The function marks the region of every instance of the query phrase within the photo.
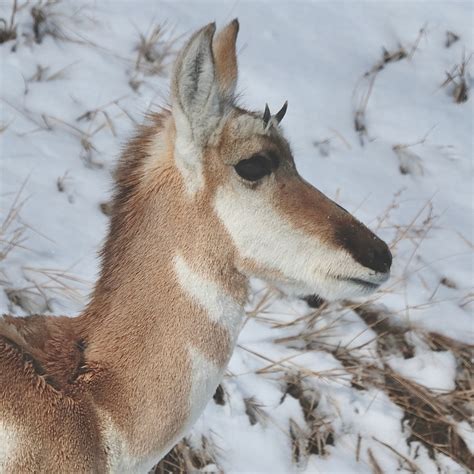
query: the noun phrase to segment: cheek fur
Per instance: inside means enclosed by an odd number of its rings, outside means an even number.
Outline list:
[[[311,235],[297,229],[275,209],[262,192],[229,186],[219,188],[216,193],[214,206],[217,214],[228,231],[241,258],[256,262],[257,267],[269,273],[258,277],[286,285],[299,295],[317,293],[321,296],[330,299],[360,295],[367,292],[356,285],[333,278],[333,276],[342,276],[346,278],[364,278],[368,270],[361,266],[345,250],[330,247],[316,235]],[[272,276],[275,272],[282,276],[278,280]]]

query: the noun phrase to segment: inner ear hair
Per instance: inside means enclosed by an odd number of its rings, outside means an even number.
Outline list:
[[[211,23],[194,34],[178,56],[175,65],[172,82],[172,93],[173,113],[176,119],[178,131],[184,127],[182,119],[185,118],[194,140],[200,142],[206,139],[215,127],[222,113],[222,102],[219,94],[212,48],[212,42],[216,27],[215,23]]]
[[[199,103],[206,102],[209,97],[212,86],[215,80],[215,72],[214,61],[211,44],[214,33],[216,28],[215,23],[211,23],[194,34],[179,55],[176,61],[175,66],[172,83],[172,87],[173,97],[186,114],[195,104]]]

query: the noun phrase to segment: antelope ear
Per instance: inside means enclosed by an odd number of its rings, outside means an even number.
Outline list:
[[[239,29],[239,24],[238,19],[234,19],[215,36],[213,46],[217,79],[221,94],[229,100],[233,100],[236,86],[238,73],[236,49],[236,42]]]
[[[192,144],[199,146],[203,146],[216,126],[222,114],[223,104],[219,92],[212,48],[212,40],[216,29],[215,23],[211,23],[195,33],[181,51],[175,63],[171,86],[172,92],[172,110],[176,125],[178,139],[188,146]]]

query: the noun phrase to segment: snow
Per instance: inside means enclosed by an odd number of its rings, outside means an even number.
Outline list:
[[[446,351],[440,352],[425,351],[421,352],[417,351],[414,357],[406,359],[396,357],[392,358],[387,361],[392,369],[419,384],[429,388],[435,391],[449,391],[454,390],[455,386],[454,380],[456,369],[456,361],[452,353]]]
[[[8,236],[24,225],[23,241],[0,262],[0,282],[4,289],[22,290],[31,307],[45,307],[56,314],[77,314],[85,304],[98,270],[97,256],[108,222],[99,205],[109,199],[115,162],[122,146],[146,111],[167,103],[169,66],[161,77],[135,70],[139,32],[148,33],[155,24],[167,22],[166,38],[183,37],[214,19],[221,26],[237,16],[240,21],[239,52],[239,89],[243,106],[262,111],[266,101],[274,112],[288,99],[289,109],[283,125],[302,175],[394,245],[393,278],[369,301],[384,307],[392,323],[419,335],[408,339],[414,346],[414,356],[406,359],[397,353],[379,355],[376,331],[349,307],[336,304],[321,312],[306,339],[309,310],[305,302],[287,299],[273,291],[259,312],[247,320],[224,382],[226,405],[210,403],[188,438],[197,446],[203,434],[216,446],[216,462],[225,472],[366,472],[371,469],[369,448],[385,472],[396,472],[402,459],[379,442],[384,442],[417,464],[422,472],[463,472],[463,467],[439,453],[434,461],[421,443],[406,444],[411,431],[402,423],[403,412],[380,387],[358,390],[351,385],[352,375],[337,357],[336,348],[379,367],[385,362],[393,371],[436,392],[454,391],[457,363],[452,351],[434,351],[423,339],[431,331],[467,344],[473,341],[473,119],[472,100],[455,104],[450,86],[441,87],[447,72],[472,52],[472,2],[200,2],[111,1],[83,2],[53,4],[49,21],[60,24],[69,41],[46,35],[39,45],[33,40],[29,5],[17,13],[18,41],[0,44],[1,72],[0,95],[1,221],[23,185],[19,203],[26,199]],[[300,401],[286,393],[285,373],[304,373],[305,392],[317,393],[317,413],[331,426],[335,436],[325,455],[311,455],[295,464],[289,432],[290,420],[305,430],[306,423]],[[371,78],[362,76],[382,58],[382,47],[392,52],[403,45],[410,57],[388,63],[376,76],[366,110],[367,135],[361,139],[354,129],[354,111]],[[250,425],[243,400],[254,396],[268,416],[267,422]],[[18,315],[26,313],[0,290],[0,310]],[[258,305],[267,288],[256,281],[249,312]],[[466,421],[458,424],[460,434],[472,448],[473,431]],[[39,66],[48,68],[45,78],[63,70],[54,80],[32,80]],[[453,31],[460,39],[446,49],[446,31]],[[10,3],[0,3],[0,17],[10,18]],[[472,87],[472,60],[467,67],[467,81]],[[102,111],[79,120],[82,115],[98,108]],[[134,91],[129,82],[141,84]],[[409,174],[399,172],[402,164]]]

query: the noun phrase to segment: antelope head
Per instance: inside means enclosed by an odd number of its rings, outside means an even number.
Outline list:
[[[185,183],[187,198],[191,201],[204,192],[208,195],[209,210],[224,229],[234,248],[232,267],[247,277],[258,277],[281,287],[290,294],[301,296],[315,295],[328,300],[369,294],[388,279],[392,257],[387,245],[348,212],[304,180],[298,173],[290,147],[279,125],[286,111],[286,105],[274,116],[266,106],[263,113],[244,110],[236,104],[235,93],[237,74],[236,41],[239,26],[236,19],[216,35],[213,23],[195,33],[177,58],[172,79],[172,112],[175,126],[174,159]]]

